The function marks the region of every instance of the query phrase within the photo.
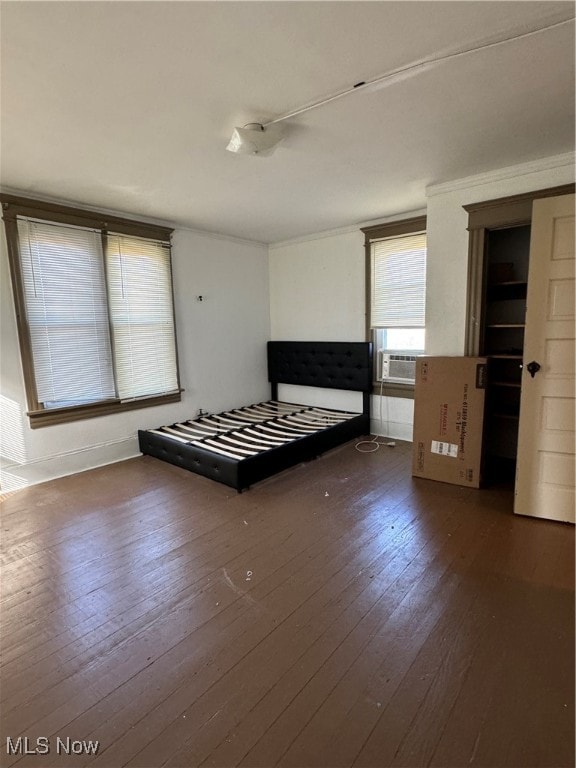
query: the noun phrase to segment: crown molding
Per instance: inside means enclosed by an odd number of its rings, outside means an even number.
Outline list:
[[[107,208],[96,205],[92,205],[46,195],[39,194],[35,192],[6,186],[0,186],[0,193],[34,200],[50,204],[66,206],[92,213],[125,218],[134,222],[154,225],[171,229],[176,233],[182,231],[190,232],[208,238],[233,242],[238,244],[256,246],[263,248],[267,248],[267,243],[195,228],[178,221],[171,221],[114,209]]]
[[[282,241],[273,242],[268,245],[269,250],[274,250],[289,246],[326,238],[347,234],[359,231],[359,225],[349,225],[344,227],[312,233],[295,237]]]
[[[570,152],[559,155],[528,162],[454,180],[431,185],[425,188],[427,198],[460,190],[531,174],[566,167],[574,169],[576,160],[576,152]]]
[[[1,186],[0,193],[19,197],[55,205],[65,206],[92,213],[120,217],[138,222],[174,229],[174,222],[152,217],[116,209],[112,209],[96,205],[92,205],[57,197],[36,193],[35,191],[18,189],[13,187]]]
[[[268,243],[261,241],[242,238],[235,236],[194,228],[176,221],[172,226],[175,228],[175,233],[184,231],[192,233],[196,235],[212,239],[230,242],[241,245],[245,245],[267,249],[268,247]]]
[[[326,238],[353,233],[358,233],[363,237],[361,230],[363,228],[400,221],[411,218],[426,216],[426,209],[419,209],[415,211],[410,211],[392,215],[387,217],[360,222],[339,228],[327,230],[300,236],[283,241],[274,242],[269,244],[269,250],[273,250],[289,246]]]

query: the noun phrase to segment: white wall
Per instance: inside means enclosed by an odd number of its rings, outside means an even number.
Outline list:
[[[178,229],[173,238],[173,271],[181,382],[185,390],[179,403],[31,430],[26,415],[26,403],[4,237],[0,254],[1,308],[1,370],[0,393],[2,409],[1,488],[5,491],[137,455],[137,430],[194,416],[199,408],[214,411],[270,397],[266,371],[266,345],[269,335],[268,261],[267,247]],[[196,298],[199,294],[205,298],[201,303]]]
[[[365,313],[364,238],[359,229],[342,233],[328,234],[309,239],[270,246],[270,280],[271,326],[272,340],[360,341],[365,339]]]
[[[312,238],[275,245],[270,248],[271,338],[278,340],[355,341],[365,340],[365,261],[364,238],[359,226],[351,230],[320,235]],[[377,434],[408,440],[412,439],[413,400],[373,396],[372,401],[372,431]],[[306,403],[361,410],[362,402],[360,394],[321,391],[305,388],[280,389],[280,397]]]
[[[432,355],[462,355],[465,350],[468,251],[468,215],[462,206],[474,203],[515,195],[574,182],[574,154],[569,154],[550,158],[428,188],[427,231],[427,249],[426,353]]]
[[[433,355],[463,355],[465,346],[468,253],[467,214],[462,205],[574,182],[574,157],[571,153],[431,187],[427,191],[428,211],[402,213],[377,223],[427,214],[428,252],[426,312],[426,353]],[[363,340],[365,336],[365,283],[363,237],[359,227],[377,222],[367,222],[355,228],[275,245],[270,248],[270,286],[272,339],[327,340]],[[372,401],[372,429],[375,433],[408,440],[412,440],[413,400],[373,396]],[[350,407],[349,402],[342,401],[342,407]]]
[[[266,348],[270,329],[268,278],[268,252],[267,247],[184,231],[176,231],[173,237],[175,257],[173,267],[174,275],[177,331],[182,383],[186,390],[179,412],[194,415],[199,407],[212,412],[270,397],[270,388],[267,381]],[[201,302],[196,299],[200,294],[204,298]]]

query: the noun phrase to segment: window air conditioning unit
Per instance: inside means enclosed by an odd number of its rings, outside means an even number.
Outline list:
[[[378,381],[413,384],[415,381],[416,356],[407,354],[395,354],[387,353],[383,350],[379,350],[379,358],[380,364],[378,374]]]

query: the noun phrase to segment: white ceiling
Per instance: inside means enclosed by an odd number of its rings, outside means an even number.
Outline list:
[[[573,17],[573,2],[376,2],[268,2],[214,2],[3,2],[1,10],[2,77],[1,172],[3,188],[154,218],[198,229],[270,243],[425,207],[425,186],[574,150],[574,24],[570,24],[438,64],[411,77],[380,88],[365,88],[285,122],[288,137],[270,158],[243,156],[224,151],[234,125],[269,120],[400,67]]]

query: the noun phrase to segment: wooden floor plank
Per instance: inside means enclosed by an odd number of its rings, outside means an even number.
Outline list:
[[[331,761],[340,760],[341,752],[331,749],[336,740],[342,741],[346,749],[350,748],[349,737],[340,739],[347,726],[348,712],[356,700],[361,710],[361,724],[366,724],[365,702],[378,715],[385,699],[385,691],[372,692],[366,697],[363,690],[368,686],[374,686],[374,680],[383,664],[386,682],[393,690],[394,680],[411,661],[417,648],[424,642],[427,630],[436,622],[441,601],[435,598],[437,593],[444,595],[455,588],[454,579],[449,569],[454,553],[460,553],[462,546],[473,547],[476,531],[463,526],[461,520],[456,516],[457,528],[446,531],[437,551],[430,540],[419,558],[415,558],[400,585],[408,587],[397,606],[388,597],[386,603],[389,610],[380,616],[380,624],[367,632],[361,631],[358,645],[348,648],[346,643],[338,651],[329,667],[320,670],[307,688],[303,690],[258,746],[244,761],[243,765],[258,765],[263,747],[266,752],[279,747],[284,741],[285,751],[277,757],[287,764],[314,764],[331,765]]]
[[[253,617],[248,617],[248,630],[240,634],[233,648],[226,644],[220,649],[214,646],[210,650],[211,664],[209,668],[195,675],[195,684],[199,697],[202,692],[198,690],[199,681],[204,680],[204,687],[208,689],[216,683],[228,669],[233,669],[240,660],[272,632],[280,631],[285,617],[302,605],[303,596],[312,593],[318,599],[319,590],[316,584],[320,575],[325,578],[326,563],[330,563],[331,551],[330,548],[320,556],[308,551],[302,558],[292,563],[298,573],[289,582],[285,579],[273,590],[274,582],[267,579],[267,595],[262,589],[250,592],[258,599],[258,605],[265,613],[258,625],[254,626]],[[189,704],[190,690],[188,683],[184,680],[175,696],[164,705],[157,707],[152,716],[141,721],[138,726],[149,734],[153,727],[158,728],[161,733],[175,715],[183,718]],[[165,732],[159,742],[171,749],[172,741],[167,739]],[[373,532],[369,529],[366,533],[366,542],[372,538]],[[282,597],[282,592],[290,592],[290,601]],[[177,719],[172,725],[176,729],[179,724]],[[336,538],[332,532],[330,539]],[[333,567],[339,567],[337,562]],[[352,570],[357,571],[353,565]]]
[[[60,700],[66,700],[65,711],[70,709],[74,702],[71,702],[69,697],[72,692],[79,687],[83,690],[82,685],[78,686],[78,681],[74,679],[71,683],[72,687],[68,686],[64,687],[61,686],[59,696]],[[25,712],[20,708],[18,715],[20,717],[26,716]],[[56,698],[52,692],[51,702],[59,700],[57,695]],[[50,714],[50,718],[53,719],[59,712],[55,712]],[[34,702],[37,708],[38,703],[39,702]],[[173,638],[170,641],[175,642]],[[37,711],[36,707],[33,711]],[[332,535],[331,538],[335,538]],[[358,546],[357,542],[355,546]],[[84,695],[83,693],[79,695]]]
[[[348,444],[259,484],[242,494],[146,456],[12,493],[2,504],[1,692],[0,745],[3,766],[135,768],[226,766],[303,768],[394,767],[566,768],[574,763],[574,529],[567,525],[512,516],[510,493],[504,489],[473,490],[410,478],[411,445],[401,444],[364,455]],[[52,749],[48,755],[6,755],[6,738],[50,736]],[[56,737],[100,740],[98,755],[57,754]]]
[[[216,746],[220,739],[220,733],[230,720],[236,722],[270,687],[275,682],[287,674],[289,669],[301,663],[301,657],[327,626],[340,625],[349,600],[356,599],[354,606],[358,606],[358,595],[371,587],[369,570],[377,577],[383,560],[393,561],[395,552],[390,551],[373,561],[368,560],[370,547],[365,546],[362,554],[364,570],[355,560],[331,576],[329,584],[317,592],[277,626],[274,632],[238,663],[204,696],[200,698],[186,714],[194,720],[196,729],[202,728],[202,741],[194,737],[194,744],[184,747],[184,760],[191,758],[198,763],[204,755],[206,739]],[[241,697],[230,697],[229,690],[242,691]],[[261,671],[256,680],[250,671],[255,667]],[[212,712],[218,712],[218,723],[213,718]],[[344,586],[343,592],[337,592]]]

